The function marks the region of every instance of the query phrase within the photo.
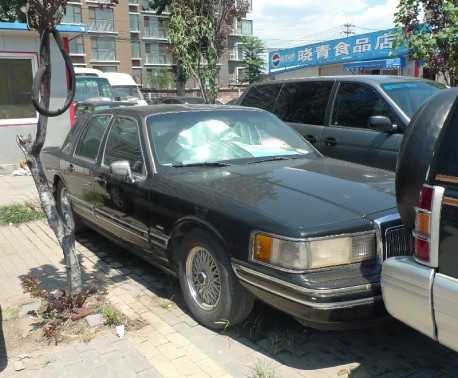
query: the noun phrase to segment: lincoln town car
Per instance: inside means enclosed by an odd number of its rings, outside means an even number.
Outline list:
[[[404,255],[412,251],[411,238],[402,223],[396,207],[394,173],[324,157],[302,137],[271,113],[259,109],[233,106],[175,104],[103,109],[80,117],[71,129],[61,147],[49,147],[43,151],[42,158],[49,181],[54,191],[58,210],[66,197],[71,203],[76,232],[89,227],[160,268],[178,277],[186,304],[197,321],[210,328],[216,329],[241,323],[250,313],[256,298],[291,315],[303,325],[323,329],[335,329],[375,323],[388,317],[382,299],[380,280],[382,261],[390,256]]]

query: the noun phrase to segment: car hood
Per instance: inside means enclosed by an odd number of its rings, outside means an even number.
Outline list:
[[[199,197],[209,203],[229,199],[246,208],[250,208],[280,222],[298,226],[302,228],[332,223],[340,223],[352,219],[363,218],[373,214],[396,208],[394,185],[394,173],[332,159],[320,157],[316,159],[301,159],[288,161],[270,162],[223,168],[212,168],[177,176],[192,186],[200,189]],[[199,199],[193,198],[194,202]]]

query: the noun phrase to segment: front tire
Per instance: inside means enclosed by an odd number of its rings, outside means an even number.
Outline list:
[[[242,287],[231,267],[228,255],[222,244],[215,238],[203,230],[197,229],[190,232],[185,238],[180,249],[180,254],[178,264],[178,274],[184,298],[191,312],[198,322],[212,329],[220,329],[238,324],[247,318],[253,307],[254,297],[246,289]]]

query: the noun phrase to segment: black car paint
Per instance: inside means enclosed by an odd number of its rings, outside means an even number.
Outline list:
[[[338,327],[342,321],[359,320],[384,314],[380,296],[380,261],[331,268],[293,274],[266,266],[261,266],[249,260],[249,246],[251,233],[255,230],[297,238],[305,238],[374,230],[374,220],[396,212],[394,197],[394,178],[392,173],[322,157],[318,154],[313,157],[251,164],[244,166],[199,169],[195,167],[186,169],[169,167],[162,172],[154,163],[153,155],[148,147],[149,138],[144,127],[143,117],[151,111],[147,106],[134,109],[119,109],[95,112],[94,115],[107,114],[122,115],[135,118],[138,123],[146,166],[144,174],[135,176],[135,182],[131,184],[124,178],[110,174],[108,167],[101,166],[101,152],[94,164],[57,149],[44,149],[43,160],[50,181],[62,180],[68,186],[75,212],[85,216],[84,221],[105,236],[171,273],[175,273],[174,247],[190,228],[199,227],[209,230],[226,245],[234,264],[244,265],[284,281],[315,291],[315,295],[310,295],[309,302],[337,303],[360,297],[370,301],[362,308],[315,311],[294,301],[287,306],[278,298],[246,283],[242,283],[262,299],[279,308],[290,309],[291,315],[308,318],[316,326],[328,327],[326,323],[332,318],[331,327]],[[72,153],[80,134],[79,125],[88,121],[88,116],[81,118],[71,131],[63,150]],[[116,208],[110,200],[108,193],[114,186],[123,193],[126,207]],[[192,108],[185,106],[164,106],[154,105],[155,112],[188,110]],[[335,290],[345,288],[345,295],[316,295],[323,289]],[[98,201],[81,201],[88,189],[97,194]],[[107,210],[103,204],[111,204]]]

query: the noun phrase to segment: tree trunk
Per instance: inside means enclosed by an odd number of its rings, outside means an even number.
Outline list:
[[[176,88],[177,96],[184,96],[186,95],[185,88],[186,80],[182,72],[177,65],[177,69],[176,80],[177,78],[176,84]]]
[[[62,208],[62,212],[64,219],[62,219],[57,210],[56,203],[52,193],[52,189],[49,184],[40,158],[40,153],[46,139],[47,125],[48,117],[40,114],[38,120],[36,137],[34,142],[30,135],[26,138],[18,135],[16,139],[19,146],[25,155],[29,169],[36,185],[42,207],[47,217],[48,223],[51,228],[54,232],[63,251],[66,263],[68,293],[73,294],[81,291],[82,287],[81,272],[75,249],[74,226],[71,207],[66,198],[63,201]],[[51,75],[50,46],[49,33],[47,39],[44,43],[40,52],[40,63],[47,68],[40,84],[40,103],[43,109],[49,109],[50,99]],[[44,34],[40,32],[40,38]]]

